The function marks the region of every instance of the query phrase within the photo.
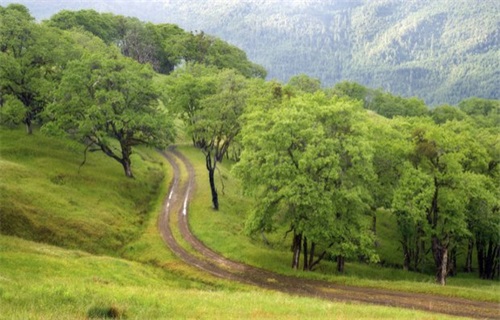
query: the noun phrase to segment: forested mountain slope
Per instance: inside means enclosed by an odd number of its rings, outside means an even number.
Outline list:
[[[294,74],[304,73],[321,79],[324,85],[330,85],[343,79],[353,80],[372,87],[381,87],[392,92],[409,96],[417,95],[425,99],[428,104],[455,103],[464,97],[473,96],[497,98],[499,70],[498,14],[499,4],[493,0],[426,0],[410,1],[392,0],[348,1],[330,0],[218,1],[205,2],[172,0],[167,2],[165,12],[167,19],[189,29],[202,29],[209,33],[213,33],[243,48],[254,61],[266,67],[270,77],[286,80]]]
[[[201,30],[220,37],[244,49],[253,61],[262,65],[268,70],[269,77],[287,81],[291,76],[302,73],[318,78],[328,87],[341,80],[353,80],[370,87],[380,88],[406,96],[419,96],[431,105],[446,103],[454,104],[467,97],[474,96],[498,99],[499,60],[499,2],[492,0],[267,0],[221,0],[207,1],[185,0],[167,0],[150,2],[134,1],[105,1],[95,0],[83,2],[63,1],[21,1],[28,5],[37,18],[46,18],[64,8],[72,9],[91,8],[101,11],[110,11],[120,14],[136,16],[144,20],[175,23],[188,30]]]

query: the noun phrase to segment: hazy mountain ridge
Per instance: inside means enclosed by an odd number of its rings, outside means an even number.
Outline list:
[[[198,3],[194,1],[168,1],[166,17],[188,29],[205,31],[218,36],[244,49],[252,60],[267,67],[270,76],[286,81],[292,75],[303,73],[320,78],[325,86],[346,79],[354,80],[373,87],[382,87],[393,92],[409,96],[416,95],[422,97],[430,104],[455,103],[468,96],[479,96],[489,98],[498,98],[498,31],[499,23],[497,16],[499,5],[494,1],[461,0],[415,1],[385,0],[357,1],[246,1],[237,2],[217,1],[209,3]]]
[[[19,1],[27,4],[35,16],[40,17],[39,11],[51,6],[59,10],[63,7],[78,9],[84,7],[138,17],[143,20],[175,23],[188,30],[202,30],[232,43],[246,51],[250,59],[264,66],[269,71],[269,77],[287,81],[291,76],[302,73],[321,79],[324,85],[329,86],[341,80],[353,80],[371,87],[380,87],[398,94],[423,97],[429,104],[455,103],[466,97],[473,96],[499,99],[498,87],[500,74],[499,28],[500,3],[493,0],[268,0],[223,0],[207,1],[185,0],[143,1],[98,0],[75,2],[41,1]]]

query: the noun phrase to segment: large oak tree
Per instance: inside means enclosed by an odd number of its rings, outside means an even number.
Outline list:
[[[105,54],[94,54],[77,61],[71,62],[65,72],[56,94],[56,101],[48,107],[48,114],[52,121],[46,125],[46,129],[53,132],[62,131],[84,142],[89,150],[100,150],[121,164],[127,177],[133,177],[131,165],[131,155],[134,146],[144,145],[162,148],[172,141],[174,136],[172,119],[164,108],[159,104],[157,92],[152,85],[153,70],[147,65],[142,65],[128,58],[121,57],[118,53]]]

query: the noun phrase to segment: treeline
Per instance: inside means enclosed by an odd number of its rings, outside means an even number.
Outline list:
[[[435,269],[437,282],[444,284],[449,274],[477,269],[481,278],[492,279],[499,276],[500,240],[500,188],[499,101],[475,98],[464,100],[456,106],[443,105],[431,110],[418,98],[404,98],[348,81],[323,90],[320,80],[303,75],[293,76],[287,84],[264,80],[265,70],[249,61],[241,50],[202,33],[192,34],[172,25],[152,25],[132,19],[89,11],[61,12],[48,21],[37,24],[24,6],[11,5],[0,8],[0,119],[3,125],[25,125],[29,134],[36,123],[44,133],[70,137],[84,143],[86,152],[99,150],[120,163],[126,176],[133,177],[130,155],[138,144],[163,148],[175,140],[174,119],[181,119],[193,144],[204,153],[214,208],[218,209],[220,200],[215,179],[217,164],[229,157],[238,162],[233,170],[242,180],[247,193],[256,197],[256,204],[247,221],[246,230],[249,234],[272,231],[285,225],[292,235],[292,267],[313,270],[322,259],[336,259],[339,272],[343,271],[346,259],[376,262],[376,211],[382,208],[390,210],[396,219],[402,251],[402,264],[405,269],[420,271],[431,262]],[[465,266],[458,265],[457,256],[466,255]]]

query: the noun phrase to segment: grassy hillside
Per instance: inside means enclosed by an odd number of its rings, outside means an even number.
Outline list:
[[[411,316],[416,314],[410,311],[397,311],[382,307],[369,307],[362,310],[355,305],[337,304],[311,299],[290,297],[284,294],[239,288],[223,285],[210,285],[180,277],[166,269],[158,268],[121,259],[93,255],[80,251],[68,250],[6,236],[0,236],[0,319],[74,319],[116,317],[123,316],[129,319],[229,319],[247,318],[300,319],[309,317],[326,319],[334,316],[339,319],[348,318],[355,313],[358,318],[370,319],[374,314],[379,318],[400,314],[404,316]]]
[[[30,136],[19,130],[0,129],[0,169],[2,176],[0,183],[0,233],[36,241],[49,243],[68,248],[76,248],[97,253],[113,253],[119,251],[125,244],[138,237],[150,211],[151,202],[159,196],[159,185],[163,182],[165,173],[164,163],[159,155],[153,150],[138,150],[132,160],[137,179],[125,179],[120,164],[101,153],[89,153],[85,165],[78,169],[83,159],[83,146],[72,141],[50,138],[38,133]]]
[[[452,319],[444,316],[393,308],[329,302],[314,299],[294,297],[216,279],[182,263],[165,247],[158,233],[156,224],[171,173],[160,155],[152,150],[139,150],[133,158],[136,179],[130,180],[124,177],[119,164],[98,153],[91,154],[78,174],[83,147],[71,141],[45,137],[37,132],[29,137],[21,130],[0,129],[0,226],[0,319],[75,319],[117,317],[132,319],[236,319],[243,318],[302,319],[306,318],[323,319],[384,319],[389,318]],[[229,185],[236,183],[228,175]],[[248,242],[248,238],[240,237],[241,241]]]

